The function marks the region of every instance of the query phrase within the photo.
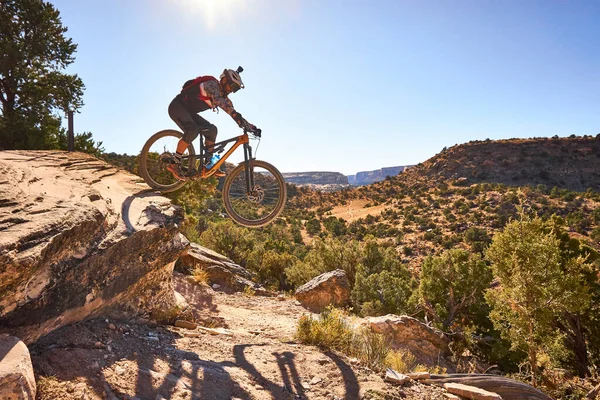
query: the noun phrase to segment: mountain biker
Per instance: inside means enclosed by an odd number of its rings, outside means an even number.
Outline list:
[[[217,135],[217,127],[197,114],[210,109],[214,111],[220,108],[233,118],[240,128],[253,132],[260,132],[257,127],[244,119],[240,113],[235,110],[232,103],[227,96],[231,93],[234,93],[244,86],[239,74],[244,70],[239,66],[237,70],[225,69],[218,80],[212,76],[201,76],[186,82],[181,91],[171,102],[168,109],[169,115],[184,133],[183,137],[178,143],[176,152],[166,167],[177,180],[185,180],[186,176],[181,168],[181,158],[190,143],[201,133],[204,137],[208,163],[204,166],[207,170],[213,166],[212,155]],[[213,176],[219,177],[226,176],[223,171],[217,170]]]

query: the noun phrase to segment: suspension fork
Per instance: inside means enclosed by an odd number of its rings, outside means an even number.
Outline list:
[[[244,150],[245,168],[246,184],[246,188],[247,194],[250,194],[254,188],[254,177],[253,170],[250,163],[252,159],[252,148],[248,143],[244,143]]]

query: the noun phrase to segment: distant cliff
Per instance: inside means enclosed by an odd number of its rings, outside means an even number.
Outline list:
[[[410,167],[408,166],[396,166],[392,167],[387,167],[376,170],[370,171],[363,171],[359,172],[355,175],[351,175],[347,176],[349,184],[358,186],[362,185],[366,185],[383,180],[388,176],[394,176]]]
[[[282,175],[287,182],[296,184],[297,185],[307,185],[312,184],[321,185],[330,184],[347,185],[349,184],[348,179],[345,175],[337,172],[329,172],[319,171],[317,172],[305,172],[283,173]]]
[[[371,184],[383,180],[388,176],[394,176],[411,166],[395,166],[393,167],[385,167],[377,170],[369,171],[361,171],[354,175],[347,176],[337,172],[328,172],[324,171],[310,172],[304,172],[284,173],[282,174],[286,182],[295,184],[299,186],[306,186],[317,190],[330,191],[334,191],[342,189],[351,185],[358,186]]]

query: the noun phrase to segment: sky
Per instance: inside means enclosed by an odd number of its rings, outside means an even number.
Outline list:
[[[349,175],[361,171],[423,162],[448,147],[474,140],[582,135],[597,135],[600,131],[600,1],[564,0],[239,0],[49,0],[59,10],[68,35],[78,45],[75,62],[66,70],[81,77],[85,85],[84,106],[75,117],[75,132],[92,132],[94,140],[101,141],[106,152],[138,154],[148,137],[159,130],[177,128],[166,112],[169,104],[186,80],[202,75],[219,76],[224,68],[244,67],[242,75],[246,88],[229,96],[238,112],[264,131],[255,157],[270,162],[283,172],[334,171]],[[208,111],[200,114],[219,128],[219,141],[242,133],[227,113]],[[230,161],[241,161],[241,152]]]

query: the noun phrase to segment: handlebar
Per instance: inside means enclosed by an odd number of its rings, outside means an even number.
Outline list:
[[[246,128],[244,129],[244,133],[248,133],[248,132],[253,134],[254,135],[258,137],[261,137],[262,130],[258,128],[254,129],[250,129]]]

